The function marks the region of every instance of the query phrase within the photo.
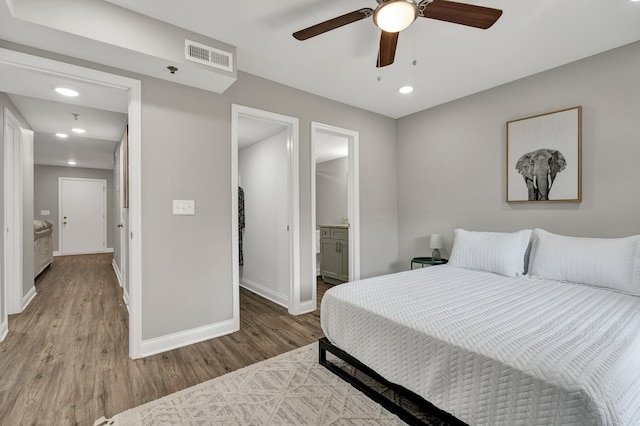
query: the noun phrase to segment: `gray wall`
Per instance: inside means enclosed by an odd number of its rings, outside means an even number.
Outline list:
[[[147,339],[227,320],[232,314],[230,175],[231,104],[235,103],[299,118],[300,203],[302,300],[310,300],[312,284],[315,274],[311,265],[311,255],[316,250],[311,244],[311,186],[310,122],[316,121],[360,132],[360,185],[362,276],[371,276],[395,271],[397,256],[397,211],[395,170],[386,164],[395,162],[395,120],[341,104],[254,76],[239,72],[237,81],[223,96],[142,76],[142,150],[143,338]],[[171,199],[196,199],[196,215],[180,217],[171,215]]]
[[[341,224],[343,219],[348,216],[347,189],[348,157],[345,157],[337,159],[316,164],[316,222],[318,226],[326,224]]]
[[[637,78],[640,67],[640,42],[638,42],[399,119],[398,132],[399,253],[402,269],[408,269],[411,257],[429,254],[427,236],[432,233],[444,234],[447,256],[451,247],[454,228],[460,227],[472,230],[512,231],[524,228],[540,227],[556,233],[580,236],[622,236],[640,233],[640,198],[637,193],[640,171],[638,164],[640,153],[640,83]],[[505,200],[506,122],[512,120],[578,105],[583,106],[582,143],[582,203],[507,204]]]
[[[142,338],[146,340],[229,320],[232,314],[231,219],[231,104],[235,103],[299,118],[299,131],[301,259],[301,300],[310,300],[315,274],[312,270],[311,213],[311,179],[310,124],[315,121],[360,132],[361,275],[367,277],[395,271],[397,267],[397,178],[395,168],[388,165],[396,162],[396,121],[390,118],[342,104],[238,71],[238,81],[222,95],[196,89],[6,42],[0,41],[0,46],[138,79],[142,81],[142,271]],[[171,209],[172,199],[195,199],[196,216],[172,216]]]
[[[33,210],[35,219],[41,220],[50,219],[54,224],[53,240],[54,244],[54,251],[59,251],[59,225],[58,202],[58,178],[63,177],[97,179],[103,179],[107,180],[107,248],[114,248],[114,197],[113,170],[54,166],[42,165],[35,165],[34,170],[34,208]],[[41,210],[50,210],[50,216],[41,216]]]

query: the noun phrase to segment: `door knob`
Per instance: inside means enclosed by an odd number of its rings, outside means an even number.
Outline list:
[[[62,223],[66,225],[68,223],[65,221]]]
[[[123,226],[123,224],[121,223],[117,225],[118,228],[122,228]]]
[[[65,219],[67,219],[67,216],[62,217]]]

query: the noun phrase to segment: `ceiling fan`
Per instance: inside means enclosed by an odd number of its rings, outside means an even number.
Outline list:
[[[354,22],[373,16],[374,23],[382,30],[376,66],[383,67],[392,64],[394,60],[399,32],[411,25],[419,17],[429,18],[482,29],[487,29],[493,25],[502,14],[503,10],[444,0],[377,0],[378,4],[375,10],[370,8],[363,8],[323,22],[293,33],[293,37],[299,40],[305,40]]]

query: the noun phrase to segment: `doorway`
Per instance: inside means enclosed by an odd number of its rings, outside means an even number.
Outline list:
[[[61,177],[59,181],[59,211],[62,218],[58,227],[59,231],[60,250],[62,255],[98,253],[103,252],[106,248],[107,216],[107,198],[106,193],[107,181],[100,179],[75,178]]]
[[[299,221],[299,201],[298,190],[299,186],[298,145],[298,119],[270,112],[234,104],[232,105],[231,190],[233,297],[233,313],[234,329],[239,331],[239,296],[241,259],[240,250],[240,237],[243,230],[238,227],[242,222],[239,216],[239,200],[240,186],[250,184],[249,179],[256,189],[265,184],[265,180],[269,180],[271,186],[278,185],[285,186],[278,191],[282,200],[273,200],[278,206],[278,210],[269,216],[270,223],[247,223],[247,231],[250,225],[261,233],[269,228],[273,236],[272,249],[261,249],[263,258],[275,254],[271,261],[279,263],[274,273],[282,277],[279,282],[284,281],[286,288],[273,288],[264,285],[254,286],[251,290],[286,307],[291,314],[300,314]],[[254,149],[262,151],[259,155],[269,152],[281,152],[279,165],[272,164],[261,176],[257,170],[252,170],[251,177],[246,174],[239,179],[239,151],[243,124],[253,123],[255,128],[270,129],[259,138],[261,146]],[[245,213],[255,209],[248,205],[257,201],[262,195],[253,190],[249,193],[244,192]],[[278,261],[277,252],[287,257]],[[251,284],[245,276],[243,286]],[[244,263],[252,260],[244,257]],[[245,150],[252,150],[251,146]]]
[[[129,175],[128,179],[129,197],[129,222],[130,228],[127,236],[129,240],[128,263],[128,281],[130,289],[129,342],[129,356],[134,359],[142,357],[142,322],[141,313],[142,309],[141,274],[141,155],[141,82],[130,78],[52,60],[6,49],[0,47],[0,64],[14,73],[37,73],[44,76],[69,79],[125,91],[128,95],[129,141]],[[7,311],[3,310],[0,325],[7,323]],[[4,287],[2,296],[4,305],[6,298],[7,286]]]
[[[348,281],[360,280],[360,242],[359,185],[359,133],[355,131],[315,122],[311,122],[311,190],[312,240],[314,248],[320,247],[319,241],[318,226],[328,224],[318,223],[317,210],[317,181],[316,176],[318,155],[322,152],[332,151],[332,149],[323,149],[323,145],[331,145],[335,151],[341,151],[343,143],[346,147],[346,200],[335,204],[346,204],[346,209],[333,212],[328,217],[335,217],[332,221],[340,225],[348,225],[348,242],[340,242],[336,245],[341,249],[347,245],[348,251],[348,262]],[[312,268],[314,288],[313,294],[316,295],[316,276],[319,271],[319,257],[316,249],[312,256]],[[326,158],[337,159],[345,157],[345,153],[339,152],[334,153],[328,152]],[[340,217],[342,211],[346,212],[346,217]],[[336,165],[338,169],[343,169],[343,165]]]

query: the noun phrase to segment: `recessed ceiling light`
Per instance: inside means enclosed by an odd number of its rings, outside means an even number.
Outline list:
[[[68,136],[67,134],[63,133],[56,133],[56,136],[60,138],[67,138]]]
[[[398,89],[399,93],[404,94],[408,94],[410,93],[415,89],[411,86],[404,86]]]
[[[86,133],[86,130],[79,128],[72,128],[74,129],[70,129],[75,133],[81,134]]]
[[[59,88],[55,88],[55,91],[60,94],[64,96],[73,97],[75,97],[79,95],[80,94],[76,91],[68,88],[58,87]]]
[[[76,165],[77,163],[77,162],[73,160],[69,160],[67,163],[67,164],[72,165]]]

